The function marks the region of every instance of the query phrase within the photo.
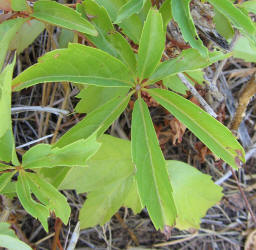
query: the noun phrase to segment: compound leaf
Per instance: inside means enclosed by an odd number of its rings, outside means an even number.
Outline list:
[[[200,228],[200,220],[206,213],[209,208],[217,203],[221,199],[222,195],[222,188],[218,186],[212,181],[210,176],[202,173],[195,168],[185,163],[178,161],[167,161],[167,168],[173,189],[173,195],[175,203],[177,210],[177,217],[175,226],[181,230],[186,230],[190,228]]]
[[[170,112],[195,134],[201,141],[207,145],[212,152],[236,169],[241,166],[241,162],[244,162],[244,150],[230,131],[226,127],[211,116],[206,112],[199,107],[188,100],[170,91],[161,89],[151,89],[146,91],[160,104]]]
[[[156,10],[151,9],[148,14],[147,18],[144,25],[139,45],[138,56],[138,65],[137,69],[138,71],[138,75],[141,81],[149,77],[154,71],[157,66],[160,62],[164,48],[165,44],[165,34],[163,30],[163,23],[161,14]]]
[[[79,44],[69,44],[68,49],[57,49],[46,54],[37,61],[39,62],[29,68],[16,77],[13,81],[13,89],[16,91],[26,88],[41,82],[63,81],[67,81],[84,84],[88,84],[109,87],[131,87],[130,81],[130,73],[126,66],[121,61],[100,50]]]
[[[141,200],[143,205],[147,207],[149,214],[156,229],[161,228],[162,230],[165,225],[173,225],[176,218],[176,210],[172,195],[172,190],[166,168],[166,164],[160,148],[150,115],[147,106],[143,100],[140,97],[135,103],[132,116],[132,126],[131,130],[132,148],[132,158],[137,170],[136,175],[136,179]]]
[[[88,21],[79,15],[79,13],[72,9],[68,7],[54,1],[50,1],[44,0],[46,1],[39,1],[35,2],[32,16],[40,20],[51,23],[51,24],[63,27],[69,29],[96,36],[97,32],[93,25]]]
[[[178,24],[183,36],[184,40],[189,43],[192,47],[198,50],[199,50],[200,54],[205,57],[208,55],[208,51],[206,47],[203,44],[196,31],[196,29],[194,25],[193,20],[190,13],[189,4],[192,0],[172,0],[171,3],[172,10],[172,14],[174,19]]]

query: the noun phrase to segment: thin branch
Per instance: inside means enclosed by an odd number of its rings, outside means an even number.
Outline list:
[[[186,78],[183,73],[178,73],[178,76],[184,84],[198,100],[199,102],[206,111],[207,112],[216,119],[217,115],[214,111],[210,106],[197,91]]]
[[[11,108],[11,112],[12,114],[16,114],[18,113],[30,111],[41,112],[45,112],[52,113],[56,115],[65,115],[69,114],[69,111],[61,109],[49,107],[35,106],[23,106],[19,107],[15,107]]]
[[[52,134],[45,136],[35,140],[29,142],[16,147],[16,149],[22,148],[28,146],[32,144],[34,144],[41,141],[51,137],[54,135]]]

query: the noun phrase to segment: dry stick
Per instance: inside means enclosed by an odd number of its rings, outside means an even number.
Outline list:
[[[61,250],[63,250],[62,246],[60,244],[59,239],[60,233],[62,226],[62,221],[58,218],[56,218],[55,223],[55,227],[54,225],[55,231],[55,233],[52,245],[52,248],[50,249],[55,250],[57,249],[57,245]]]
[[[38,133],[38,137],[42,137],[43,119],[44,121],[44,113],[43,111],[40,115],[39,124]],[[46,97],[45,99],[46,94],[46,90],[47,84],[44,84],[43,86],[42,101],[42,106],[46,106]]]
[[[231,123],[231,130],[233,130],[237,131],[242,121],[246,111],[246,109],[249,103],[251,98],[256,94],[256,73],[254,73],[251,78],[247,85],[245,86],[243,91],[239,98],[238,106],[234,117]]]
[[[186,241],[190,240],[194,238],[198,235],[198,232],[195,233],[189,236],[182,239],[175,240],[167,242],[155,244],[152,246],[157,247],[162,247],[176,244],[185,242]]]
[[[249,103],[251,98],[256,94],[256,73],[254,73],[251,78],[249,82],[244,88],[244,89],[239,99],[238,107],[236,111],[236,113],[232,121],[231,126],[231,130],[236,131],[237,131],[242,121],[247,107]],[[246,206],[250,213],[255,224],[256,226],[256,218],[254,214],[246,196],[243,190],[240,185],[239,181],[234,171],[231,167],[231,171],[234,178],[236,182],[240,192],[245,202]]]
[[[54,102],[55,96],[55,95],[57,88],[58,85],[59,84],[55,83],[54,84],[53,90],[51,94],[50,102],[49,106],[52,106]],[[44,137],[46,133],[48,128],[50,117],[50,113],[47,113],[46,118],[44,124],[44,128],[42,134]],[[49,91],[51,86],[50,85],[50,84],[48,84],[49,86]],[[50,94],[50,92],[46,94],[49,96]]]
[[[64,110],[67,104],[67,102],[70,92],[69,84],[67,83],[63,83],[64,91],[65,91],[65,95],[61,108],[61,110]],[[60,115],[58,118],[58,119],[54,133],[53,138],[52,136],[51,144],[55,143],[59,129],[60,129],[60,127],[63,117],[63,115]]]
[[[209,114],[215,118],[217,117],[217,115],[214,111],[209,105],[197,91],[190,83],[186,78],[183,73],[178,73],[178,76],[184,84],[198,100],[202,106]]]
[[[127,225],[121,217],[118,211],[115,215],[115,216],[124,229],[126,229],[128,232],[131,238],[134,242],[136,246],[139,246],[139,242],[135,234],[134,233]]]

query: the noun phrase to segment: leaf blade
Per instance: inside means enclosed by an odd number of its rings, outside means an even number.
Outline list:
[[[48,22],[55,25],[63,27],[69,29],[78,31],[84,33],[96,36],[97,32],[92,24],[85,19],[80,16],[76,11],[70,8],[56,2],[47,0],[45,1],[39,1],[35,2],[34,6],[34,10],[32,16],[40,20]]]
[[[68,49],[58,49],[48,53],[39,59],[38,63],[24,71],[14,79],[12,88],[16,91],[29,87],[41,82],[64,81],[69,81],[77,83],[109,87],[123,87],[127,88],[132,86],[130,82],[130,72],[124,64],[117,59],[104,52],[97,49],[78,44],[69,44]]]
[[[154,71],[157,66],[160,62],[164,48],[165,42],[163,27],[163,23],[161,14],[157,11],[152,9],[149,12],[143,28],[139,45],[138,56],[138,65],[137,69],[140,80],[147,79]]]
[[[166,225],[173,225],[176,218],[176,210],[172,196],[172,189],[169,180],[165,164],[164,158],[160,149],[159,145],[147,106],[140,97],[135,103],[132,116],[132,157],[137,169],[136,177],[138,188],[141,199],[143,205],[146,205],[151,218],[156,229],[162,228]]]
[[[174,19],[178,24],[183,36],[184,40],[189,43],[192,47],[200,51],[200,54],[204,57],[208,55],[208,51],[206,47],[203,44],[196,31],[196,29],[192,18],[190,13],[189,4],[191,0],[172,0],[171,2],[172,10],[172,14]]]
[[[105,132],[105,131],[112,123],[121,114],[128,104],[130,98],[129,94],[125,96],[118,96],[112,99],[103,105],[97,108],[92,112],[88,114],[85,118],[74,126],[60,138],[54,146],[55,147],[62,147],[82,138],[86,139],[90,136],[95,133],[99,136]]]
[[[206,213],[209,208],[217,203],[221,198],[223,194],[221,193],[222,188],[218,186],[212,181],[210,176],[202,173],[195,168],[185,163],[178,161],[167,161],[167,168],[170,178],[173,189],[173,195],[176,207],[177,207],[177,217],[175,226],[181,230],[186,230],[190,228],[200,228],[200,220]],[[200,207],[197,205],[200,204]]]
[[[151,94],[154,99],[175,116],[198,137],[201,141],[207,145],[212,152],[232,166],[233,168],[237,169],[244,160],[244,150],[232,134],[226,127],[196,105],[184,98],[170,91],[165,90],[161,89],[152,89],[146,91]]]

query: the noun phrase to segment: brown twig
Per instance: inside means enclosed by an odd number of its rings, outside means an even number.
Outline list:
[[[251,97],[253,97],[256,93],[256,73],[254,73],[251,78],[247,85],[244,88],[242,93],[239,98],[239,101],[235,116],[234,117],[231,123],[231,130],[237,131],[242,121],[247,107],[250,101]]]
[[[56,217],[55,223],[55,227],[54,225],[55,231],[55,233],[52,245],[52,250],[56,250],[58,245],[59,249],[63,250],[62,246],[61,246],[59,238],[61,229],[62,227],[62,223],[61,219],[57,218]]]
[[[135,234],[134,233],[127,225],[121,217],[118,211],[115,215],[115,216],[123,228],[127,230],[131,238],[134,242],[136,246],[139,246],[139,242]]]

